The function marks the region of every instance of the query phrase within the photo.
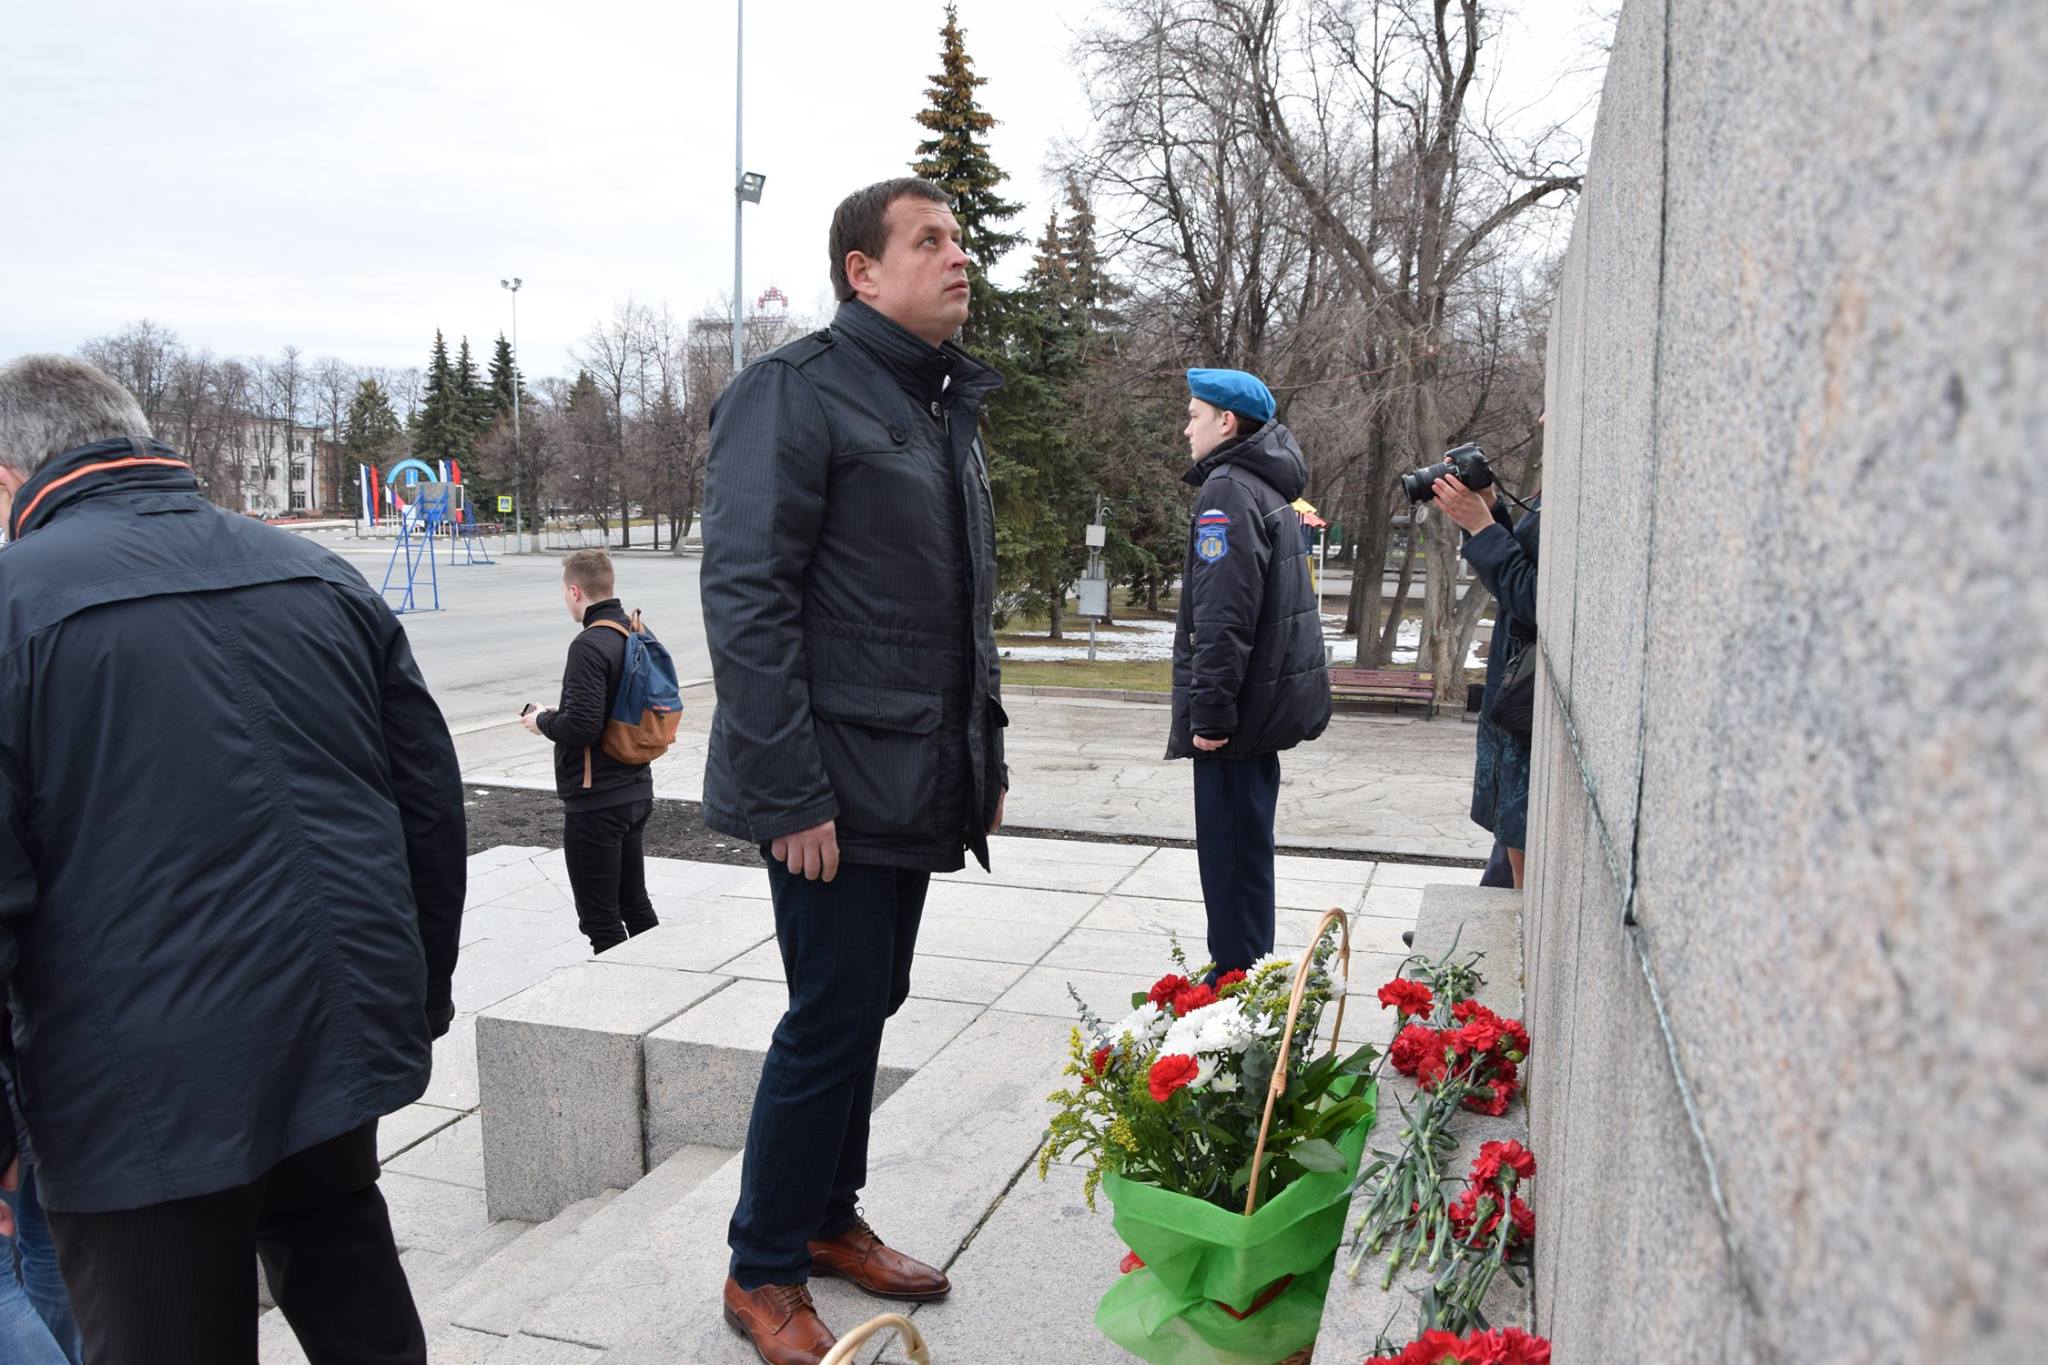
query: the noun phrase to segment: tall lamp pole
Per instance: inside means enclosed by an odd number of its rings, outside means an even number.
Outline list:
[[[733,286],[731,320],[731,349],[733,370],[736,375],[744,363],[743,330],[744,308],[742,288],[743,209],[746,203],[760,203],[765,176],[744,171],[743,164],[744,0],[736,0],[735,163],[735,221]]]
[[[511,293],[512,319],[512,355],[513,361],[511,378],[513,386],[515,461],[514,523],[520,554],[526,551],[523,523],[520,506],[521,482],[524,472],[521,442],[521,423],[520,380],[518,359],[519,349],[517,325],[517,295],[523,281],[518,277],[500,280],[501,286]]]

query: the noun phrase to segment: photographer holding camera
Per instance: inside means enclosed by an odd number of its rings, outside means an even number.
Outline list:
[[[1466,533],[1461,553],[1498,604],[1480,713],[1471,819],[1495,835],[1495,847],[1481,885],[1522,887],[1524,880],[1524,856],[1531,755],[1540,497],[1517,522],[1500,498],[1489,499],[1474,489],[1496,486],[1482,453],[1470,446],[1448,453],[1444,464],[1403,477],[1413,502],[1432,501]],[[1419,486],[1423,476],[1430,480],[1426,489]]]

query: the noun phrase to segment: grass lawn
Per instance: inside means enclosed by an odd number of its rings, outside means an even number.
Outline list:
[[[1049,686],[1118,689],[1137,691],[1171,691],[1171,666],[1170,660],[1116,661],[1083,659],[1004,661],[1002,668],[1002,682],[1007,686]]]

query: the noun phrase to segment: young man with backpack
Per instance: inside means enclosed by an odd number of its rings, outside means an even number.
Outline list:
[[[569,648],[559,707],[541,710],[530,704],[519,717],[528,731],[554,742],[557,789],[565,807],[564,852],[581,930],[599,954],[658,923],[646,890],[642,838],[654,804],[650,762],[672,744],[680,706],[675,672],[667,652],[614,595],[614,566],[605,550],[581,550],[564,560],[562,600],[582,630]]]

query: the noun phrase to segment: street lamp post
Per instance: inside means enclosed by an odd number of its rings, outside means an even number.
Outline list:
[[[731,314],[731,352],[734,375],[742,368],[744,354],[742,329],[744,316],[742,277],[743,209],[746,203],[759,203],[765,178],[762,174],[745,172],[743,165],[744,0],[736,0],[735,215],[733,290]]]
[[[521,555],[526,552],[521,503],[523,468],[521,440],[521,416],[519,368],[517,358],[519,351],[517,324],[517,293],[523,284],[519,276],[500,280],[501,286],[512,294],[512,368],[511,379],[513,387],[515,460],[514,527]]]

